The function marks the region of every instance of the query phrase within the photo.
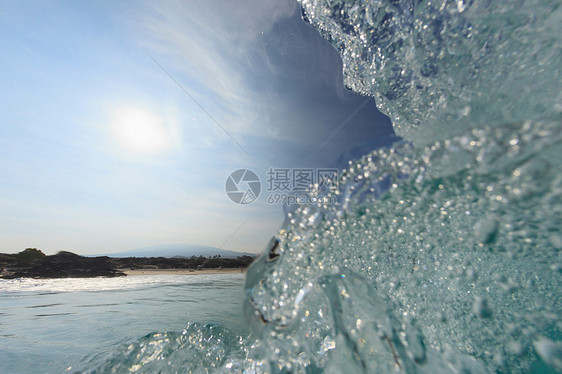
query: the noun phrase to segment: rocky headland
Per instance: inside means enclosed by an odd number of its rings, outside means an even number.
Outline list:
[[[48,256],[33,247],[16,254],[0,254],[0,279],[29,278],[62,278],[113,277],[126,276],[125,270],[160,269],[180,269],[191,270],[216,269],[242,269],[248,267],[255,257],[249,256],[240,256],[236,258],[223,258],[219,256],[207,257],[200,256],[184,257],[125,257],[117,258],[105,256],[89,257],[78,255],[71,252],[63,251]]]

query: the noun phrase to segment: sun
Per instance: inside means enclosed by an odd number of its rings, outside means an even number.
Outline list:
[[[157,153],[169,149],[172,144],[172,133],[166,124],[163,118],[145,109],[137,107],[125,106],[117,109],[114,114],[112,129],[113,134],[121,146],[131,151],[142,153]]]

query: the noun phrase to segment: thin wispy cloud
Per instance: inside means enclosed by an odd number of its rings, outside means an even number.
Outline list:
[[[56,1],[33,4],[0,1],[0,32],[6,45],[0,60],[0,110],[4,115],[0,126],[0,243],[0,251],[15,251],[33,245],[49,253],[64,249],[85,253],[106,253],[168,243],[195,243],[218,245],[238,229],[225,245],[229,249],[260,252],[283,220],[281,205],[268,205],[266,190],[252,205],[240,206],[229,200],[224,189],[227,176],[241,167],[255,170],[265,183],[267,167],[330,167],[342,152],[366,140],[392,131],[377,123],[381,118],[371,101],[354,114],[365,99],[343,90],[340,61],[336,51],[313,30],[302,22],[296,2],[290,0],[190,1],[71,3]],[[307,158],[322,143],[314,159]]]
[[[279,21],[290,17],[295,11],[297,5],[288,1],[272,1],[268,0],[256,3],[246,1],[234,3],[227,1],[213,2],[211,6],[205,1],[184,2],[174,1],[154,3],[149,5],[155,11],[148,16],[140,16],[137,24],[141,33],[140,43],[153,53],[159,61],[169,67],[172,74],[177,74],[177,79],[188,88],[202,105],[209,108],[210,112],[233,133],[242,133],[255,129],[254,123],[259,117],[257,112],[261,104],[260,94],[251,88],[252,77],[248,67],[250,61],[256,59],[267,61],[266,54],[261,38]]]

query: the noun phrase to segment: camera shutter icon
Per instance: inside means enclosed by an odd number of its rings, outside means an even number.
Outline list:
[[[258,197],[261,191],[261,182],[257,174],[248,169],[238,169],[229,175],[226,181],[225,190],[229,198],[235,203],[245,205],[254,202]]]

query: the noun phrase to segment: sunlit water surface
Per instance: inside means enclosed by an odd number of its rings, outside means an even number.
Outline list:
[[[0,280],[0,373],[54,373],[82,371],[94,367],[101,361],[108,359],[116,350],[152,332],[181,331],[194,322],[207,326],[222,325],[241,335],[245,334],[245,324],[241,322],[243,274],[221,275],[157,275],[114,278],[34,280]]]

